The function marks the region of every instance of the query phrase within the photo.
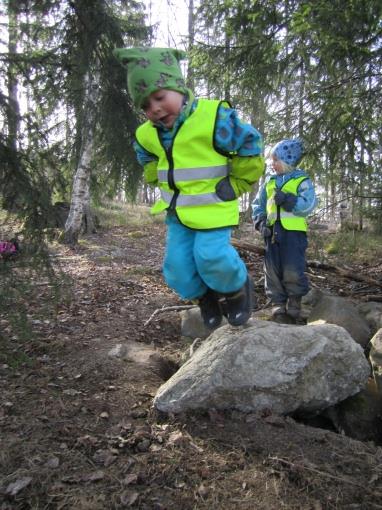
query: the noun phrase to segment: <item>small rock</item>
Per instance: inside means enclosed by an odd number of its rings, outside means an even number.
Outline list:
[[[60,463],[60,461],[58,457],[51,457],[51,458],[47,460],[44,466],[48,468],[54,469],[58,467]]]
[[[8,485],[5,491],[5,493],[9,496],[15,496],[32,482],[32,477],[25,477],[19,479],[12,483]]]
[[[138,443],[137,446],[137,450],[141,452],[145,452],[149,450],[151,442],[147,439],[144,439],[144,440]]]
[[[144,409],[133,409],[130,414],[132,418],[145,418],[147,415],[147,411]]]

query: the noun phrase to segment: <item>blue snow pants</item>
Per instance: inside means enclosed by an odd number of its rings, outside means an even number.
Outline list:
[[[237,291],[243,286],[247,278],[247,268],[235,248],[230,244],[231,228],[227,227],[208,230],[196,230],[186,227],[180,223],[174,214],[168,214],[166,219],[167,229],[167,234],[165,254],[163,266],[163,272],[166,283],[184,299],[189,300],[198,298],[205,294],[208,288],[223,294]]]
[[[265,256],[264,261],[265,283],[265,290],[267,297],[271,299],[272,303],[277,304],[287,303],[287,298],[293,296],[302,296],[308,293],[309,289],[309,282],[307,277],[304,272],[306,265],[305,253],[308,245],[306,232],[286,230],[279,224],[273,227],[277,229],[275,235],[265,239]]]

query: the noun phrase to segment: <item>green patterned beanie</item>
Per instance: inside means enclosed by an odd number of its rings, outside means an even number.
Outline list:
[[[169,48],[154,48],[136,47],[134,48],[121,48],[115,49],[113,53],[121,63],[127,70],[127,79],[128,89],[134,103],[137,108],[141,108],[145,100],[152,93],[160,89],[169,89],[184,93],[188,92],[185,83],[180,67],[179,61],[185,58],[186,54],[181,50]]]

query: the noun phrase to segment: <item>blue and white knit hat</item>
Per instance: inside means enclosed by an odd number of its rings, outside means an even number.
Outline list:
[[[276,157],[292,167],[296,167],[304,155],[304,147],[302,141],[299,139],[284,139],[276,144],[271,151],[271,155],[277,156]]]

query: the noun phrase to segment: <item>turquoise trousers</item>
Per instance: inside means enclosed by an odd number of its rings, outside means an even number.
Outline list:
[[[163,268],[163,272],[166,283],[183,299],[190,300],[201,297],[206,291],[208,287],[215,291],[223,294],[235,292],[243,286],[247,278],[247,268],[235,249],[230,243],[231,231],[230,227],[207,230],[194,230],[182,225],[173,214],[168,214],[166,219],[167,229],[166,247]]]

